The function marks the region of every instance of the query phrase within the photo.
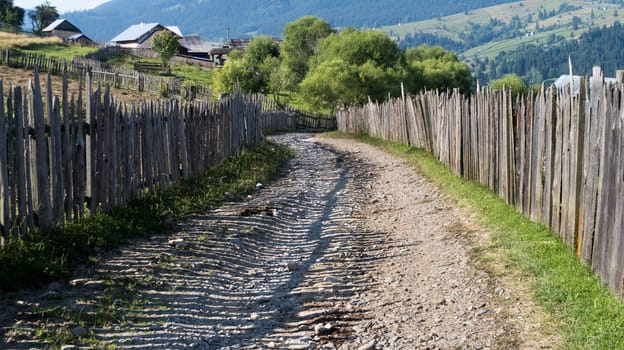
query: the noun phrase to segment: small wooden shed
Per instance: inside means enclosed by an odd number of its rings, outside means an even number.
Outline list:
[[[42,34],[46,36],[55,36],[61,38],[66,41],[70,37],[78,34],[82,34],[82,31],[66,19],[57,19],[42,30]]]

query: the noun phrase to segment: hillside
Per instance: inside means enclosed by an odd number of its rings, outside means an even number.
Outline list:
[[[624,1],[620,0],[603,1],[567,0],[523,0],[468,11],[438,18],[383,27],[384,30],[397,39],[402,47],[418,46],[424,43],[431,45],[439,45],[459,53],[466,59],[483,58],[494,58],[503,50],[512,50],[521,45],[528,44],[549,44],[566,39],[576,39],[589,30],[612,24],[620,19],[618,11],[622,12]]]
[[[533,84],[539,84],[544,80],[551,81],[568,72],[568,57],[572,59],[574,73],[581,75],[590,75],[593,66],[598,65],[602,68],[607,77],[615,77],[616,70],[624,69],[624,26],[618,22],[611,26],[594,29],[582,34],[578,40],[565,40],[554,45],[546,45],[524,44],[513,50],[501,51],[494,59],[475,59],[473,65],[474,71],[479,80],[483,82],[498,78],[504,74],[513,73],[523,77],[526,83]]]
[[[207,40],[223,40],[226,36],[226,28],[230,28],[231,36],[238,37],[260,34],[280,36],[285,24],[305,15],[315,15],[328,21],[335,27],[371,27],[417,21],[468,11],[497,4],[511,2],[507,0],[469,0],[465,1],[445,0],[398,0],[394,1],[350,0],[339,1],[325,0],[308,1],[304,0],[236,0],[226,1],[204,0],[190,0],[182,2],[175,0],[136,0],[131,2],[123,0],[112,0],[92,10],[68,13],[64,16],[95,40],[107,41],[130,25],[142,22],[158,22],[168,25],[178,25],[184,33],[198,33]]]

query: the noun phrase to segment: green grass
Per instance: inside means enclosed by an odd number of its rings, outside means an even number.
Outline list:
[[[189,85],[212,86],[212,82],[214,74],[214,70],[211,68],[205,68],[197,65],[181,62],[171,62],[171,71],[172,75],[185,81],[185,83]],[[160,59],[150,59],[131,54],[125,54],[111,57],[106,60],[106,63],[113,65],[124,67],[130,69],[134,69],[134,63],[139,61],[146,62],[161,63]],[[160,73],[164,75],[164,71]]]
[[[46,237],[42,237],[36,241],[20,242],[24,248],[21,253],[37,262],[36,267],[55,266],[56,275],[64,273],[71,264],[86,257],[91,261],[95,249],[109,249],[124,243],[130,238],[166,230],[172,222],[193,213],[201,212],[217,206],[227,199],[237,198],[249,192],[257,182],[265,183],[279,171],[284,163],[293,153],[286,147],[267,142],[255,151],[246,151],[209,171],[203,176],[155,193],[147,194],[125,207],[116,210],[110,214],[99,214],[81,221],[69,224]],[[98,349],[109,347],[89,331],[94,328],[109,328],[116,324],[128,324],[148,326],[145,315],[149,303],[143,291],[159,285],[153,274],[147,273],[141,276],[94,276],[104,281],[104,291],[97,290],[87,298],[81,298],[71,305],[37,306],[23,312],[23,317],[7,335],[17,340],[28,339],[45,343],[46,347],[57,348],[66,344],[78,344],[91,346]],[[19,287],[36,281],[27,280],[31,276],[13,276],[13,280],[7,280],[1,275],[9,270],[25,272],[24,266],[10,266],[5,259],[16,254],[13,249],[0,253],[0,279],[9,283],[0,287]],[[160,269],[179,262],[176,257],[158,254],[155,258],[155,268]],[[77,325],[87,329],[87,336],[80,338],[73,335],[70,330]],[[56,277],[34,268],[28,269],[42,278]],[[57,256],[59,251],[65,258],[63,264],[59,263]],[[251,234],[254,228],[249,228],[240,234]],[[198,240],[206,240],[206,235],[199,235]],[[165,305],[156,306],[164,311]],[[31,265],[22,261],[22,265]]]
[[[255,151],[245,151],[220,165],[206,172],[204,176],[152,193],[147,193],[125,206],[114,210],[110,213],[102,213],[66,224],[47,235],[35,234],[25,240],[13,240],[6,249],[0,251],[0,290],[17,290],[26,286],[40,285],[50,280],[64,276],[72,265],[77,262],[98,262],[98,251],[106,250],[124,243],[130,238],[138,237],[168,229],[173,221],[181,219],[190,214],[201,212],[218,205],[229,198],[235,198],[253,189],[258,182],[264,183],[280,169],[284,161],[291,155],[287,148],[267,142]]]
[[[96,328],[109,328],[116,324],[139,324],[145,320],[144,314],[148,301],[142,293],[141,288],[153,286],[153,282],[148,278],[134,278],[103,276],[103,291],[95,291],[86,298],[79,298],[72,304],[44,306],[35,306],[23,312],[22,318],[6,335],[16,340],[38,341],[46,344],[46,348],[59,348],[64,345],[71,344],[88,345],[100,349],[108,347],[93,335],[91,329]],[[87,331],[87,335],[79,338],[72,334],[71,329],[77,326],[84,327]]]
[[[176,62],[172,64],[172,74],[184,80],[186,84],[192,85],[207,86],[212,86],[212,82],[214,74],[213,69],[209,68],[204,68],[200,66],[186,63]]]
[[[56,44],[38,43],[34,43],[26,45],[19,47],[20,51],[30,53],[41,54],[46,56],[58,58],[63,59],[70,61],[76,56],[83,56],[89,53],[97,50],[97,47],[84,47],[73,45]]]
[[[564,349],[624,349],[624,303],[610,292],[589,269],[577,259],[571,250],[552,232],[542,225],[534,223],[503,202],[491,191],[477,184],[463,180],[425,151],[360,135],[357,139],[380,148],[390,153],[405,159],[445,192],[461,207],[474,214],[492,233],[491,240],[484,249],[501,254],[507,266],[524,276],[530,285],[534,298],[552,317],[562,341],[560,347]],[[337,133],[329,133],[333,137],[356,137]]]

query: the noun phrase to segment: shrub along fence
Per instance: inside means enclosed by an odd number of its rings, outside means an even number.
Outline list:
[[[396,99],[380,105],[371,103],[362,108],[340,111],[337,116],[339,130],[351,133],[362,133],[416,147],[427,149],[459,175],[488,187],[509,203],[533,220],[542,223],[558,233],[611,289],[620,296],[624,294],[624,139],[622,127],[624,119],[624,90],[621,83],[611,87],[605,84],[600,68],[596,67],[590,79],[582,79],[578,93],[568,88],[543,87],[537,95],[519,99],[514,104],[510,92],[481,91],[471,96],[463,96],[456,91],[452,94],[433,92],[426,92],[416,96]]]
[[[218,102],[210,103],[168,101],[146,102],[129,105],[118,103],[107,88],[93,90],[91,81],[87,80],[85,90],[69,95],[67,77],[63,79],[64,85],[61,98],[53,95],[49,87],[44,94],[40,89],[39,74],[36,68],[33,82],[28,92],[17,86],[9,91],[6,98],[0,98],[0,208],[0,226],[3,245],[11,239],[26,236],[38,227],[45,231],[57,224],[101,210],[105,211],[128,202],[142,191],[160,188],[201,174],[208,168],[244,149],[256,147],[261,141],[262,118],[265,112],[260,98],[234,93]]]

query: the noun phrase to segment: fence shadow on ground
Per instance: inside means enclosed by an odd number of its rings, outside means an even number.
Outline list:
[[[121,306],[124,319],[111,326],[91,329],[98,340],[128,349],[139,348],[181,348],[190,347],[211,349],[232,346],[273,345],[279,348],[332,342],[338,344],[350,335],[350,321],[366,319],[368,311],[368,301],[360,299],[360,294],[374,282],[370,273],[385,257],[383,253],[399,242],[387,243],[384,233],[367,231],[364,226],[360,205],[368,200],[360,191],[353,191],[369,173],[367,164],[319,145],[309,148],[302,148],[299,141],[291,144],[299,153],[277,181],[254,193],[245,201],[232,203],[203,215],[197,215],[179,224],[174,232],[135,243],[122,249],[97,267],[98,278],[135,283],[135,291],[144,302],[137,308]],[[71,298],[80,299],[88,292],[92,300],[103,297],[107,290],[81,288],[70,291]],[[293,142],[286,136],[275,136],[283,142]],[[318,328],[327,324],[332,326],[326,330]],[[85,312],[97,312],[86,307]],[[64,303],[72,303],[69,296]]]

